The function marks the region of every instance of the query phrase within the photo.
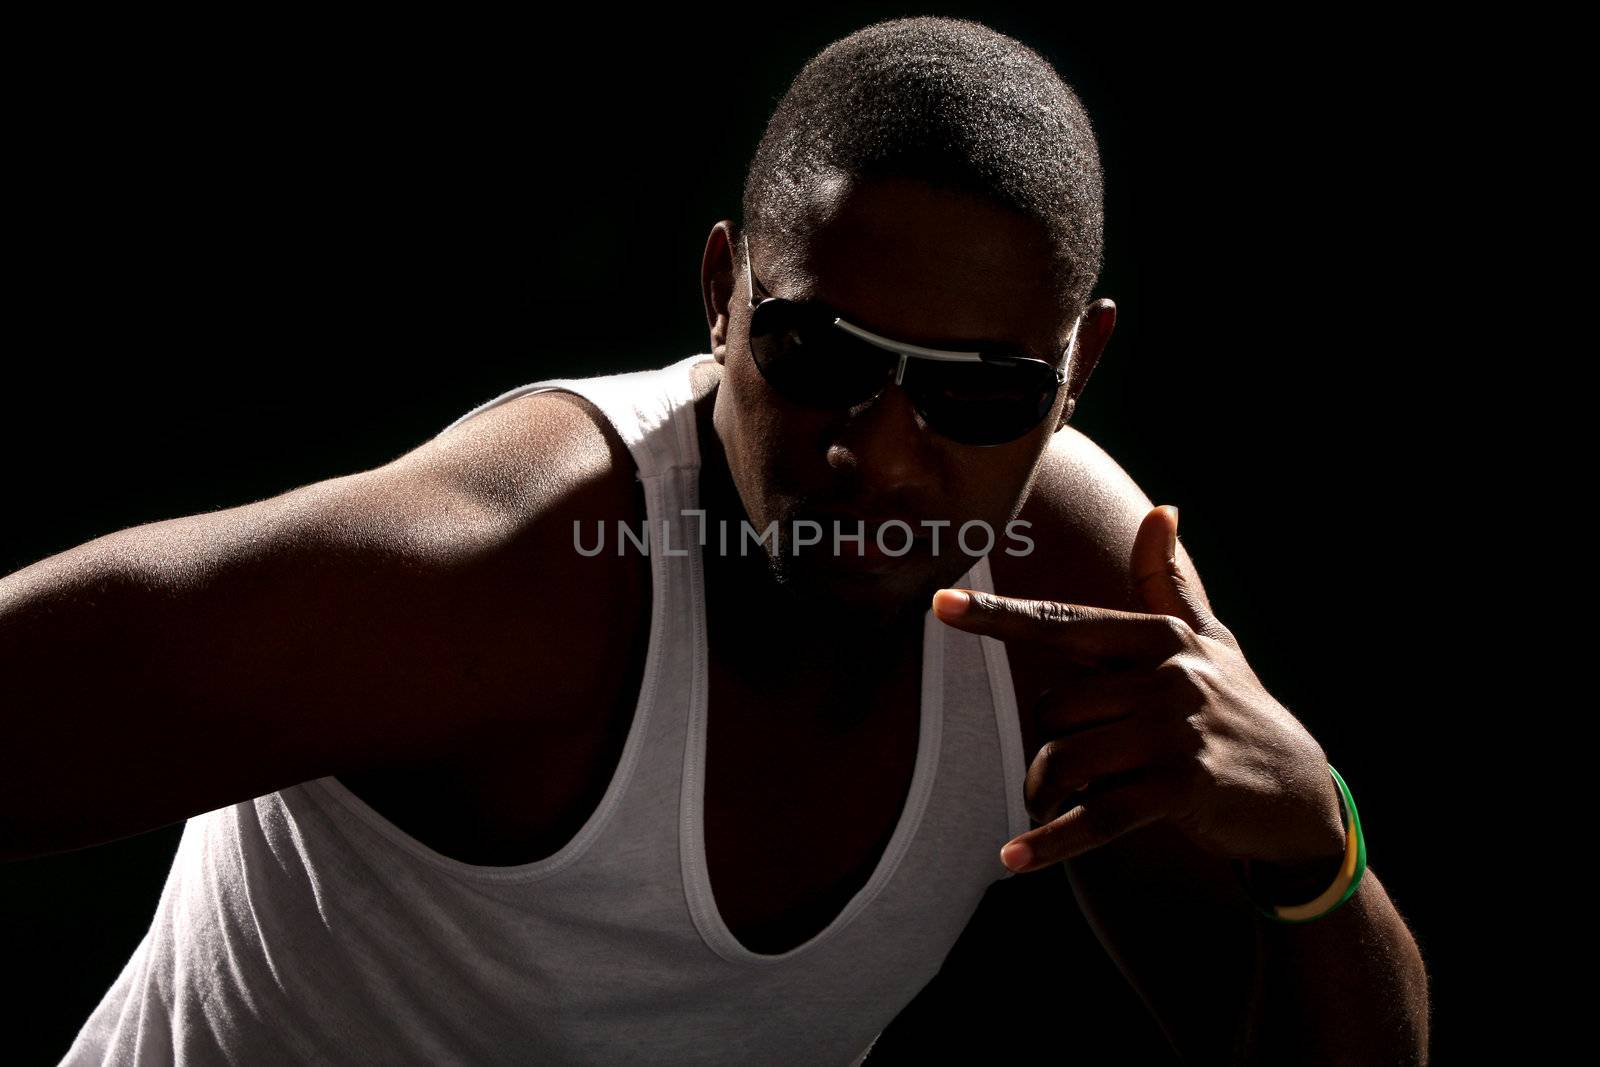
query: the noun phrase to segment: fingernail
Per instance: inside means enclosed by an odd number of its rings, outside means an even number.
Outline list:
[[[1018,871],[1027,866],[1032,861],[1032,850],[1027,844],[1013,842],[1002,848],[1001,853],[1002,863],[1011,870]]]
[[[1177,545],[1177,534],[1179,518],[1179,509],[1173,505],[1162,506],[1171,514],[1173,521],[1166,547],[1167,559],[1172,560],[1176,559]]]
[[[949,589],[941,589],[935,593],[933,600],[933,609],[938,614],[951,617],[959,616],[967,610],[971,602],[971,596],[964,591]]]

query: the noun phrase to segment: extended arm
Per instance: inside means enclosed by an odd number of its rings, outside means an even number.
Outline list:
[[[485,723],[585,706],[552,684],[530,703],[525,679],[573,675],[554,667],[611,625],[605,600],[631,588],[614,560],[573,558],[572,522],[632,513],[636,486],[624,452],[571,397],[548,392],[493,408],[380,468],[319,482],[253,504],[119,530],[0,578],[0,861],[87,847],[148,830],[309,779],[413,764],[480,743]],[[570,605],[561,617],[543,609],[544,598]]]

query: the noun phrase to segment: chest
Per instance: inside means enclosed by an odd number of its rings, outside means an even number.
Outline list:
[[[921,734],[921,680],[919,659],[911,659],[874,678],[846,671],[765,685],[737,674],[713,658],[709,671],[703,816],[707,871],[719,915],[732,934],[751,951],[773,954],[793,948],[824,930],[871,878],[903,816],[918,757]]]

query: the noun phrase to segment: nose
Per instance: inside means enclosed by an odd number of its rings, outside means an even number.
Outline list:
[[[850,410],[830,442],[827,457],[830,467],[853,478],[862,494],[871,500],[905,495],[917,498],[931,490],[934,472],[930,435],[903,388],[892,383],[876,397]]]

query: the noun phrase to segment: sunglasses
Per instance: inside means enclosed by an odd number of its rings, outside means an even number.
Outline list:
[[[1053,406],[1071,356],[1081,318],[1076,322],[1060,368],[1007,345],[974,351],[948,351],[892,340],[851,324],[817,301],[798,302],[770,296],[753,275],[747,239],[742,236],[750,306],[749,347],[758,370],[775,391],[792,403],[817,410],[844,411],[877,397],[892,384],[902,387],[924,423],[935,432],[959,443],[981,446],[1003,444],[1018,439],[1037,427]]]

